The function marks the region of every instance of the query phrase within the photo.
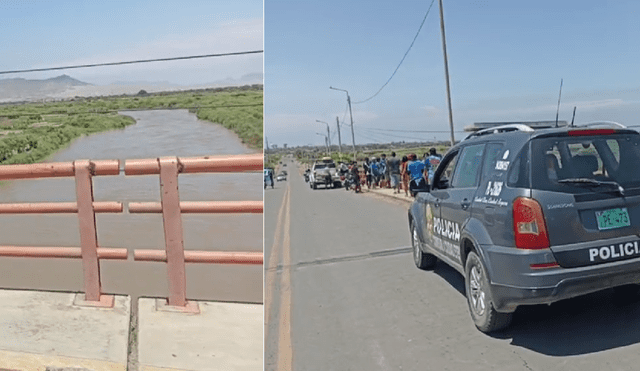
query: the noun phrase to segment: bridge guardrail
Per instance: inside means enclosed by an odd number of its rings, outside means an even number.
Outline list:
[[[263,161],[262,154],[248,155],[189,157],[185,158],[165,157],[155,159],[125,160],[124,175],[160,175],[161,202],[129,202],[128,213],[162,213],[165,238],[165,250],[134,250],[134,261],[162,261],[167,263],[169,284],[168,304],[189,311],[198,310],[186,300],[186,284],[185,263],[250,264],[263,264],[263,252],[236,252],[184,250],[181,213],[263,213],[263,201],[200,201],[180,202],[178,190],[178,175],[182,173],[204,173],[262,171]],[[0,246],[0,256],[55,258],[82,258],[83,266],[85,299],[88,305],[109,307],[113,305],[114,296],[101,294],[100,271],[99,259],[114,259],[127,260],[128,249],[99,247],[97,239],[95,213],[122,213],[124,209],[122,202],[94,202],[92,176],[119,175],[121,171],[119,160],[79,160],[71,162],[6,165],[0,166],[0,180],[28,179],[54,177],[76,177],[76,202],[0,203],[0,214],[49,213],[78,213],[81,247]]]

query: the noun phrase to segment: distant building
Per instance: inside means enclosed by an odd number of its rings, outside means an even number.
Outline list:
[[[526,125],[534,129],[551,128],[556,126],[556,120],[552,120],[550,121],[525,121],[503,122],[478,122],[464,128],[464,131],[473,132],[480,130],[498,126],[519,124]],[[560,127],[566,126],[568,125],[567,121],[558,121],[557,124]]]

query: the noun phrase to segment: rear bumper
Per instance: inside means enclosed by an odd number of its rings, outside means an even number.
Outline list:
[[[581,267],[571,268],[556,267],[545,269],[530,269],[530,264],[549,262],[548,251],[534,252],[507,248],[493,247],[485,250],[485,254],[491,255],[485,262],[491,282],[491,293],[495,309],[500,312],[511,312],[521,305],[549,304],[561,300],[583,295],[613,287],[629,284],[640,283],[640,258],[634,258],[626,260]],[[486,264],[487,260],[492,264]]]

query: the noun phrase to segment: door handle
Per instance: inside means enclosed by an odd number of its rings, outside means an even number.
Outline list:
[[[467,199],[466,198],[462,200],[461,205],[462,209],[465,210],[469,207],[471,202]]]

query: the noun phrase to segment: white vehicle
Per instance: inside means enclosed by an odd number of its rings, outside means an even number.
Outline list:
[[[312,189],[317,189],[318,184],[323,184],[327,188],[332,187],[332,188],[341,186],[340,178],[337,172],[335,162],[329,157],[325,157],[320,160],[315,162],[313,166],[309,175],[309,184]]]

